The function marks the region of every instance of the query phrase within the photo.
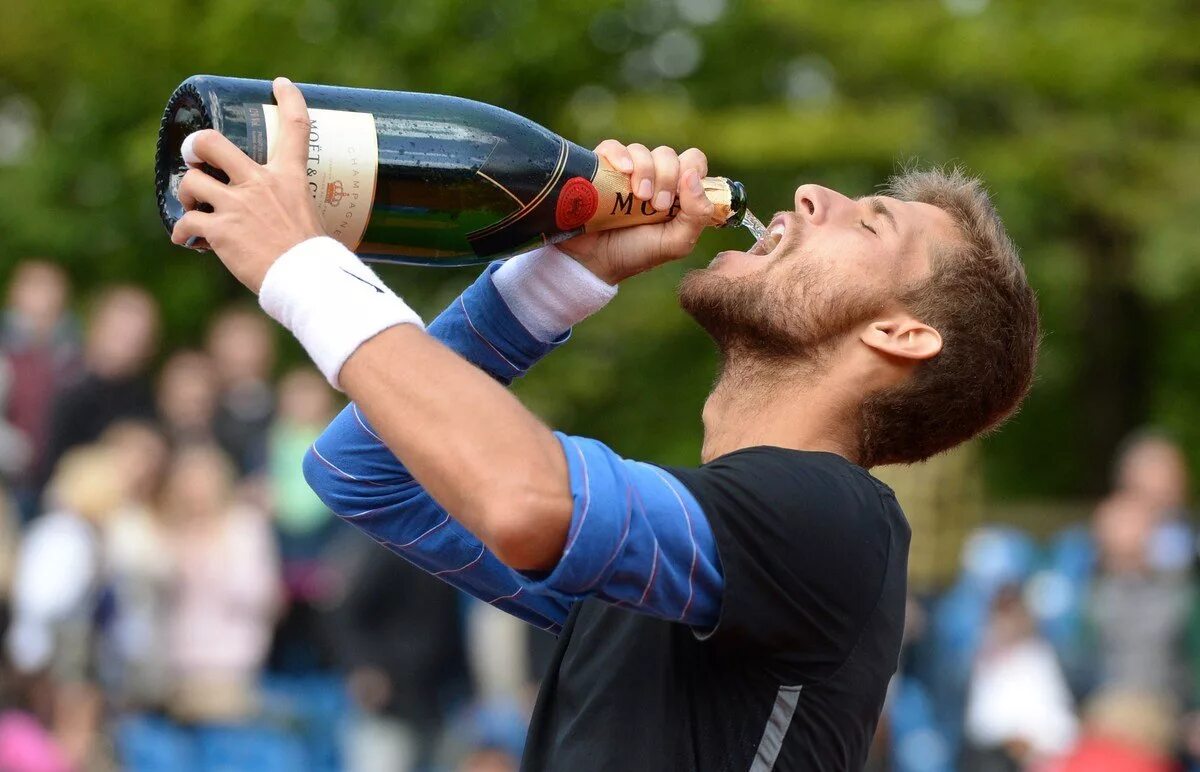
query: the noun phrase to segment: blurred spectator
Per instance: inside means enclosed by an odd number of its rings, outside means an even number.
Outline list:
[[[0,481],[8,481],[15,485],[19,485],[30,464],[33,454],[32,446],[25,433],[7,419],[4,413],[0,410]],[[0,356],[0,407],[4,406],[10,394],[14,378],[14,368]]]
[[[26,517],[32,516],[37,500],[32,490],[33,476],[44,462],[49,438],[49,422],[52,399],[79,365],[79,337],[76,325],[67,310],[69,287],[66,275],[57,265],[39,260],[30,260],[18,264],[11,277],[6,306],[0,316],[0,360],[7,360],[9,368],[6,396],[0,394],[0,419],[7,419],[27,443],[27,454],[18,475],[14,475],[15,492]]]
[[[1089,703],[1085,712],[1083,737],[1073,751],[1060,761],[1046,766],[1041,772],[1171,772],[1180,768],[1171,756],[1174,745],[1176,711],[1173,703],[1158,694],[1118,689],[1099,693]]]
[[[146,376],[146,367],[156,348],[159,322],[157,303],[143,289],[122,285],[102,291],[88,320],[82,371],[59,392],[53,402],[40,480],[46,480],[61,454],[77,445],[92,442],[115,420],[128,417],[151,418],[155,412],[150,384]]]
[[[168,459],[167,441],[152,423],[126,420],[116,423],[101,436],[102,443],[111,450],[128,479],[126,497],[108,521],[104,535],[105,572],[114,598],[113,618],[108,626],[101,674],[109,690],[109,697],[118,707],[135,709],[160,708],[165,704],[169,685],[166,621],[174,568],[158,504],[163,473]]]
[[[264,315],[256,308],[235,307],[224,311],[216,317],[209,330],[206,349],[216,365],[220,393],[215,425],[218,441],[231,457],[243,475],[261,471],[266,462],[266,449],[264,443],[274,408],[274,397],[269,378],[275,359],[275,342],[274,331]]]
[[[328,424],[335,412],[333,392],[323,377],[311,367],[303,367],[291,371],[282,378],[279,385],[278,414],[269,429],[269,477],[277,527],[280,531],[282,550],[285,561],[310,559],[319,555],[336,520],[306,482],[302,473],[301,464],[307,450]]]
[[[13,621],[6,638],[7,651],[18,672],[28,675],[49,674],[46,697],[51,727],[73,764],[91,757],[101,717],[102,699],[94,684],[93,625],[105,596],[102,584],[100,530],[125,497],[124,478],[114,456],[105,448],[91,446],[75,449],[62,458],[47,492],[52,508],[33,522],[21,543],[13,589]]]
[[[511,750],[501,747],[484,746],[475,749],[461,762],[458,768],[458,772],[517,772],[519,768],[519,758],[514,755]]]
[[[431,756],[452,694],[451,685],[462,682],[465,666],[458,592],[355,533],[346,533],[336,553],[345,589],[343,598],[335,610],[341,663],[349,672],[349,690],[360,711],[348,730],[347,769],[351,772],[404,772]]]
[[[1159,522],[1159,510],[1154,502],[1126,493],[1114,495],[1100,504],[1094,518],[1094,535],[1099,554],[1097,574],[1093,581],[1088,610],[1094,641],[1098,680],[1100,686],[1131,688],[1186,697],[1186,674],[1182,658],[1184,634],[1191,606],[1191,589],[1189,576],[1181,571],[1156,569],[1148,546]]]
[[[181,448],[171,463],[164,484],[163,513],[174,558],[179,568],[169,629],[170,651],[178,680],[170,710],[181,719],[194,722],[232,722],[248,718],[256,709],[255,686],[266,654],[278,602],[278,562],[266,515],[233,500],[235,470],[223,453],[211,445]]]
[[[301,367],[286,374],[279,385],[278,413],[269,430],[268,449],[268,480],[283,563],[283,576],[288,606],[276,634],[271,660],[273,668],[288,673],[331,667],[333,655],[325,633],[322,609],[330,593],[330,574],[323,557],[332,536],[341,525],[304,480],[301,464],[306,452],[334,415],[333,391],[317,371],[309,367]]]
[[[202,444],[215,442],[214,423],[217,406],[218,388],[215,370],[210,357],[198,351],[182,350],[172,354],[164,364],[158,379],[156,399],[157,413],[163,430],[172,445]]]
[[[1143,499],[1157,517],[1147,546],[1149,566],[1157,570],[1181,570],[1188,567],[1194,556],[1193,538],[1187,502],[1189,482],[1186,461],[1181,448],[1166,435],[1147,429],[1126,439],[1118,454],[1114,469],[1114,492]]]
[[[1037,635],[1033,619],[1022,602],[1019,586],[1010,586],[996,593],[983,644],[978,653],[972,672],[965,718],[968,750],[966,768],[980,772],[1021,770],[1033,763],[1064,754],[1075,740],[1076,724],[1071,696],[1052,647]]]

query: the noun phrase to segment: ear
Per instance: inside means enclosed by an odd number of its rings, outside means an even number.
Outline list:
[[[873,322],[862,332],[861,339],[866,345],[879,352],[890,356],[915,362],[931,359],[942,350],[943,341],[937,330],[911,317],[904,317]]]

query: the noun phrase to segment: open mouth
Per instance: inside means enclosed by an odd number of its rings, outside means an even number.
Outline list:
[[[787,230],[786,220],[781,216],[776,216],[772,221],[765,235],[749,250],[748,254],[764,256],[773,253],[782,240]]]

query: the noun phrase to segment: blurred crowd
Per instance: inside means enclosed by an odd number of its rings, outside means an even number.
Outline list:
[[[911,470],[881,470],[880,476],[893,482],[914,526],[911,595],[900,673],[893,682],[883,731],[880,769],[939,772],[960,769],[975,772],[1159,772],[1200,770],[1200,604],[1195,516],[1188,508],[1189,478],[1182,449],[1167,435],[1148,430],[1131,435],[1115,455],[1109,492],[1091,508],[1090,522],[1051,530],[1040,538],[1014,527],[980,526],[976,449],[968,447]],[[936,564],[953,553],[955,566],[947,576]],[[953,498],[938,495],[949,488]]]
[[[155,299],[135,286],[107,286],[79,303],[60,267],[27,260],[7,280],[0,340],[0,771],[23,772],[86,770],[303,770],[497,772],[516,769],[532,698],[554,641],[422,574],[331,515],[308,488],[300,473],[303,453],[341,406],[340,397],[308,366],[277,373],[275,330],[255,307],[218,308],[196,347],[161,352]],[[922,465],[877,472],[896,489],[914,528],[907,644],[877,739],[874,769],[913,772],[1030,770],[1037,772],[1200,770],[1200,601],[1196,542],[1184,454],[1169,437],[1149,431],[1131,436],[1114,461],[1111,489],[1082,524],[1039,532],[987,525],[977,447],[971,445]]]
[[[351,770],[499,772],[516,769],[539,669],[553,642],[423,574],[332,516],[306,485],[300,467],[307,448],[341,406],[340,398],[310,366],[277,372],[275,330],[255,306],[218,309],[196,347],[160,351],[159,310],[153,297],[135,286],[109,286],[84,299],[73,298],[69,278],[53,263],[33,260],[16,265],[5,284],[0,338],[0,771],[63,772],[70,770]]]

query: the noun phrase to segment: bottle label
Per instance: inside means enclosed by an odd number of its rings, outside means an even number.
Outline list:
[[[306,173],[310,193],[315,203],[325,232],[353,251],[362,242],[372,210],[378,169],[378,143],[374,116],[370,113],[317,109],[309,108],[310,124]],[[275,105],[263,104],[268,162],[272,157],[278,146],[278,110]]]

